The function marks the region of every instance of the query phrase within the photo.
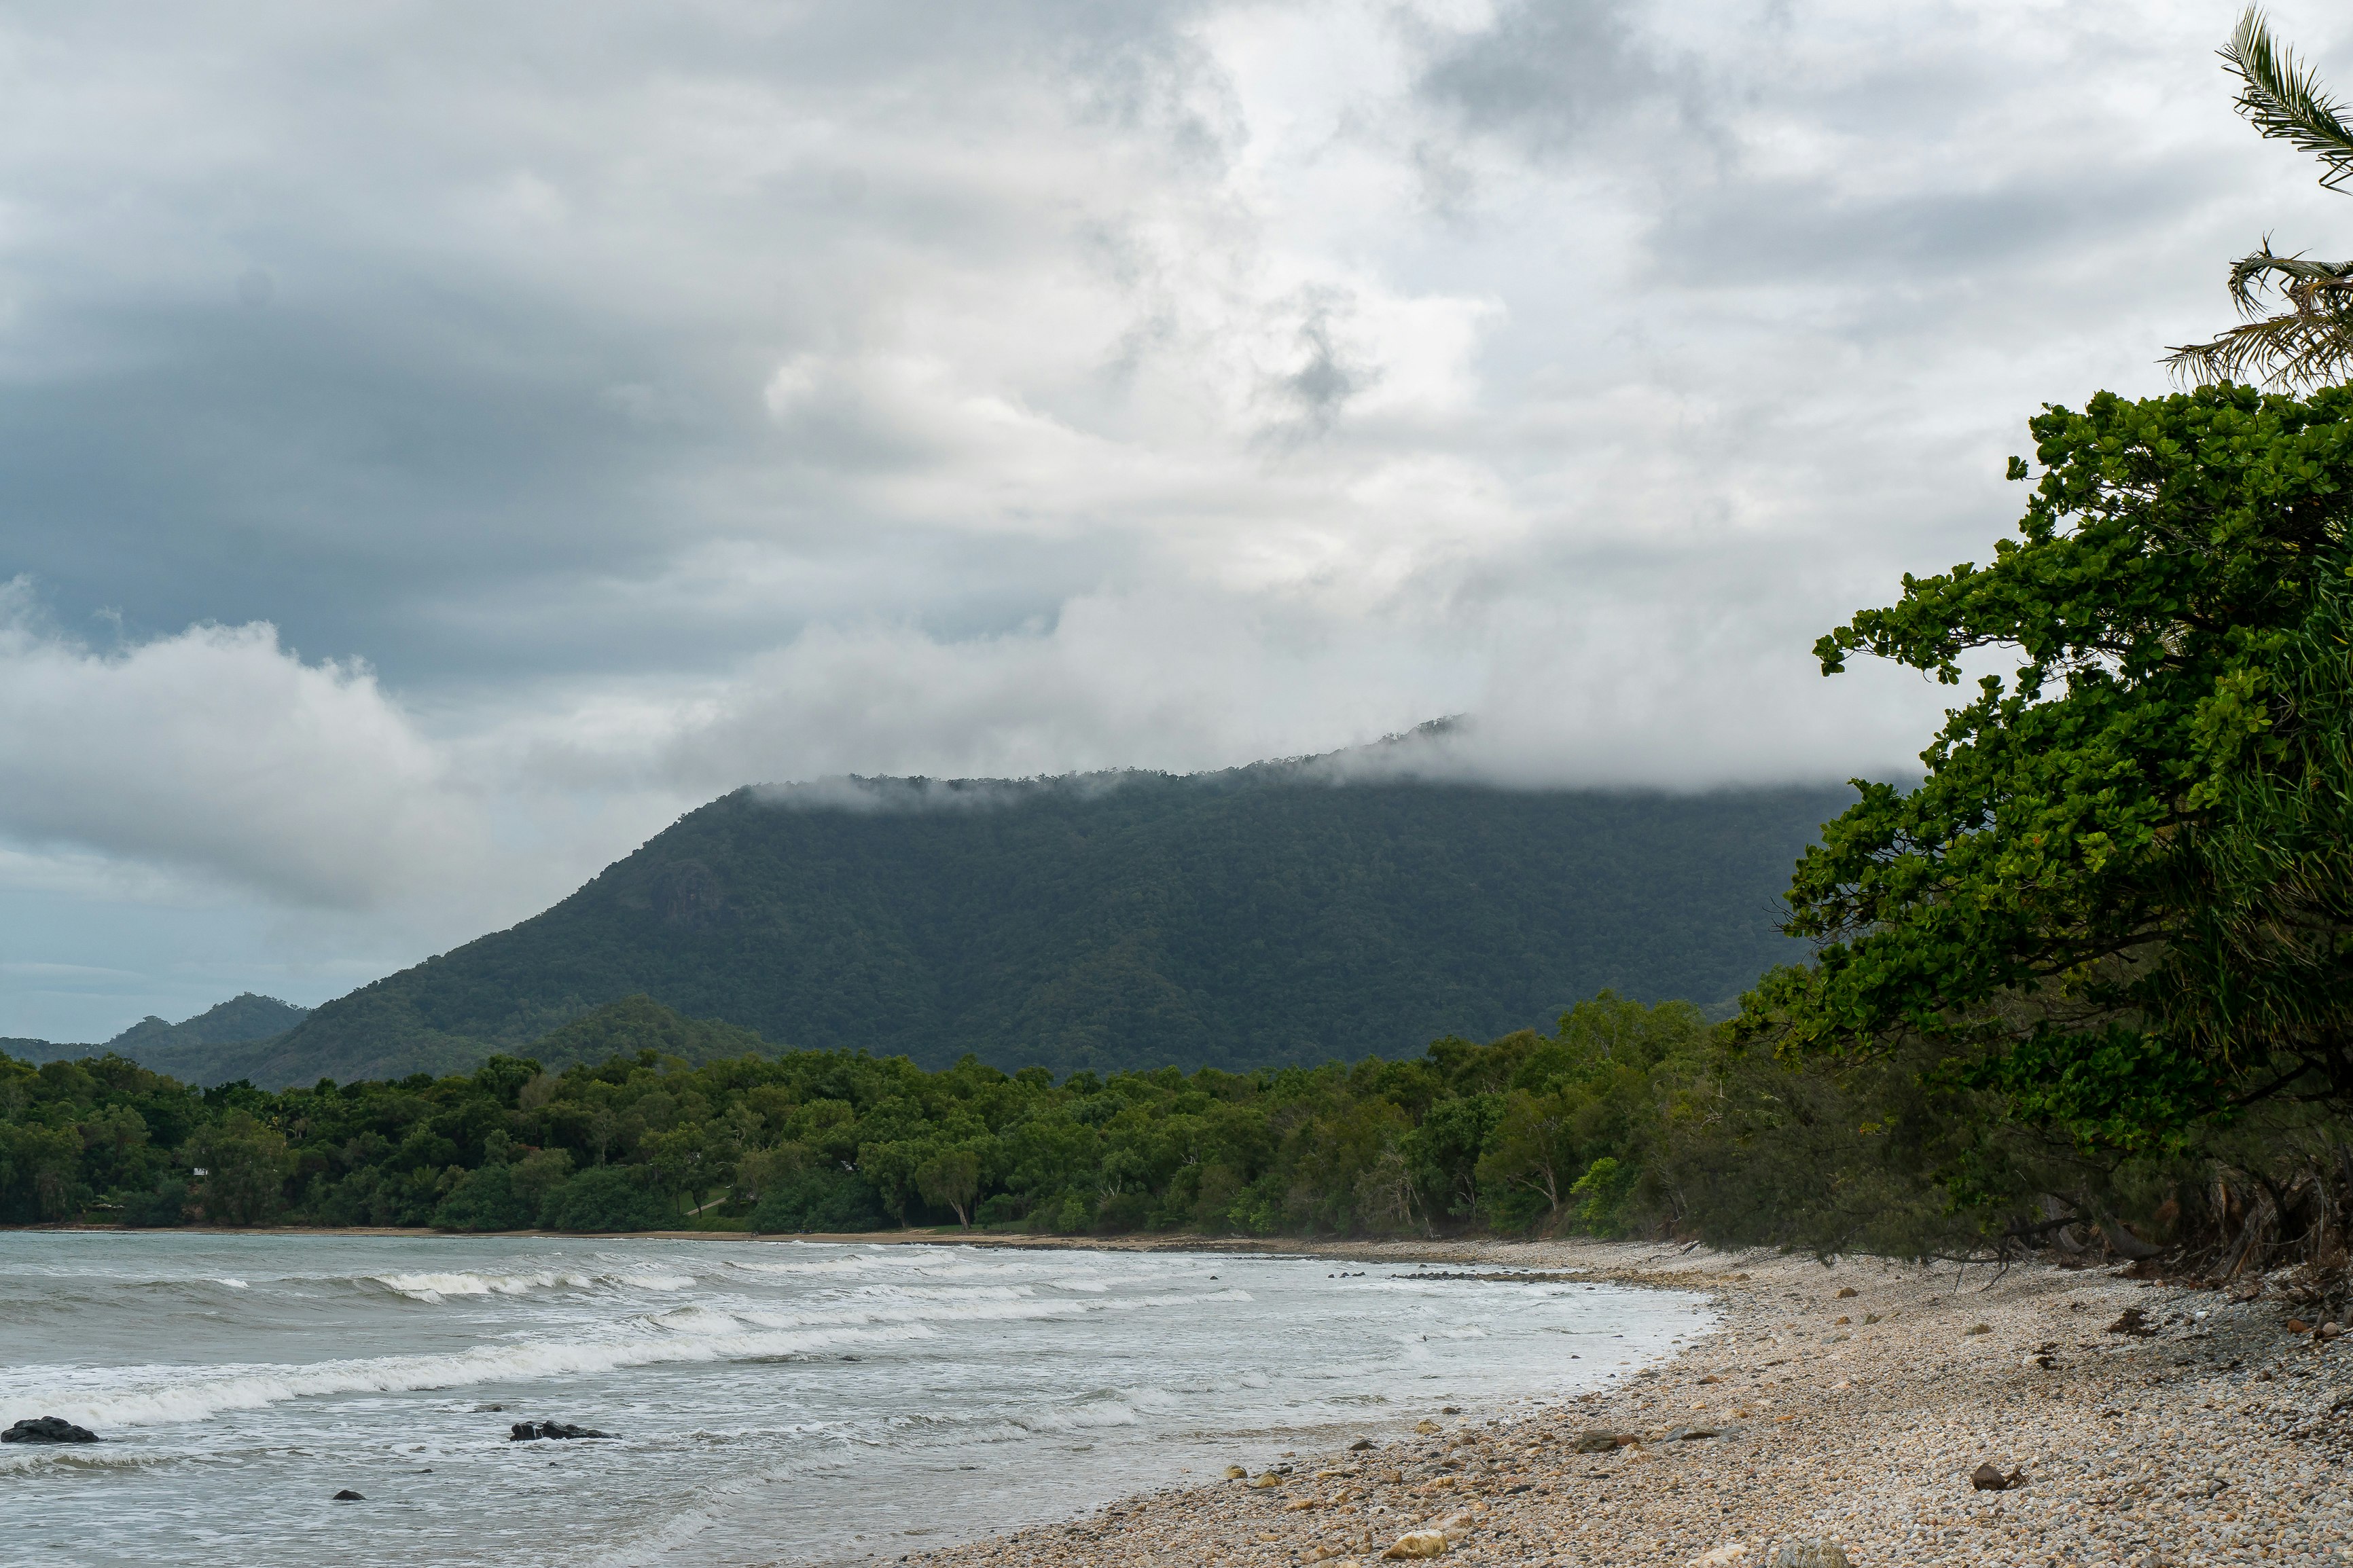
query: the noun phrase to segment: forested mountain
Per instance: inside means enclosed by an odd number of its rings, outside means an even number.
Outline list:
[[[237,1074],[217,1075],[216,1068],[241,1046],[250,1052],[254,1044],[284,1034],[307,1018],[309,1009],[248,991],[175,1025],[152,1014],[101,1045],[56,1043],[34,1039],[0,1039],[0,1050],[34,1062],[68,1059],[109,1051],[137,1060],[152,1069],[195,1081],[210,1082]]]
[[[721,1020],[793,1049],[861,1048],[940,1068],[970,1052],[998,1067],[1103,1071],[1168,1065],[1231,1068],[1413,1053],[1441,1034],[1489,1037],[1545,1021],[1605,987],[1633,997],[1725,1005],[1770,964],[1803,955],[1774,929],[1793,860],[1846,796],[1821,787],[1697,795],[1510,790],[1429,782],[1341,782],[1303,764],[1264,764],[1202,776],[1127,773],[1027,782],[883,780],[736,792],[692,813],[544,913],[327,1004],[280,1039],[219,1053],[199,1080],[248,1077],[266,1086],[458,1070],[530,1043],[596,1006],[639,992],[693,1018]]]

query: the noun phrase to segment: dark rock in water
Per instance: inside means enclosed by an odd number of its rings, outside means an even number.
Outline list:
[[[57,1417],[43,1416],[21,1419],[0,1434],[0,1442],[19,1443],[90,1443],[100,1440],[93,1433],[79,1426]]]
[[[613,1435],[597,1429],[554,1421],[533,1423],[528,1421],[512,1425],[510,1441],[553,1439],[609,1438]]]
[[[352,1500],[365,1500],[363,1495],[353,1490],[346,1489],[336,1492],[331,1500],[342,1501]]]

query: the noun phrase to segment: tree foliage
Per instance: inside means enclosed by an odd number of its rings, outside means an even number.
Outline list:
[[[598,1232],[719,1226],[774,1232],[839,1232],[939,1223],[1069,1234],[1182,1229],[1213,1235],[1420,1235],[1473,1230],[1694,1234],[1834,1247],[1928,1216],[1908,1244],[1950,1230],[1915,1152],[1852,1128],[1870,1119],[1804,1071],[1723,1054],[1717,1027],[1683,1003],[1648,1005],[1606,994],[1568,1010],[1553,1032],[1519,1031],[1482,1044],[1450,1036],[1416,1058],[1271,1070],[1008,1075],[970,1057],[940,1072],[855,1052],[755,1052],[697,1065],[643,1043],[690,1037],[689,1022],[636,997],[586,1020],[618,1054],[551,1074],[529,1058],[496,1058],[471,1074],[264,1092],[239,1084],[198,1094],[116,1057],[30,1068],[0,1058],[0,1217],[27,1222],[115,1213],[127,1224],[310,1223]]]
[[[1923,755],[1927,777],[1914,791],[1871,784],[1799,864],[1789,930],[1822,944],[1815,963],[1776,972],[1747,999],[1736,1032],[1793,1052],[1883,1058],[1915,1051],[1952,1083],[1989,1091],[2025,1125],[2052,1128],[2084,1149],[2178,1150],[2201,1127],[2278,1098],[2353,1104],[2353,711],[2347,521],[2353,499],[2353,392],[2327,389],[2304,401],[2221,386],[2142,403],[2101,395],[2080,412],[2052,406],[2030,423],[2043,468],[2015,539],[2000,542],[1993,563],[1905,581],[1897,605],[1860,614],[1817,647],[1826,674],[1867,652],[1961,683],[1964,662],[2000,652],[2014,668],[1981,677]]]

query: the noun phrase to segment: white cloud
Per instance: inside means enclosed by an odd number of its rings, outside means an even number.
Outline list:
[[[362,665],[306,662],[281,646],[271,626],[206,626],[100,652],[41,628],[21,578],[0,595],[0,834],[24,842],[88,847],[111,857],[211,877],[294,903],[360,908],[412,894],[481,858],[488,847],[481,807],[448,780],[442,759]]]

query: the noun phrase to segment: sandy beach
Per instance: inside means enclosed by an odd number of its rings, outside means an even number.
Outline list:
[[[1270,1475],[1184,1482],[1111,1504],[1083,1520],[901,1559],[922,1568],[1080,1564],[1369,1564],[1407,1545],[1450,1561],[1505,1564],[1851,1563],[1854,1565],[2336,1563],[2348,1561],[2348,1436],[2353,1429],[2352,1351],[2289,1330],[2288,1281],[2275,1278],[2251,1300],[2125,1278],[2116,1270],[1839,1262],[1622,1244],[1472,1243],[1330,1247],[1330,1254],[1388,1263],[1434,1261],[1474,1271],[1541,1270],[1710,1292],[1720,1321],[1678,1357],[1539,1414],[1423,1411],[1416,1433],[1351,1450],[1295,1454]],[[1973,1484],[1982,1466],[2000,1472],[1999,1490]]]

